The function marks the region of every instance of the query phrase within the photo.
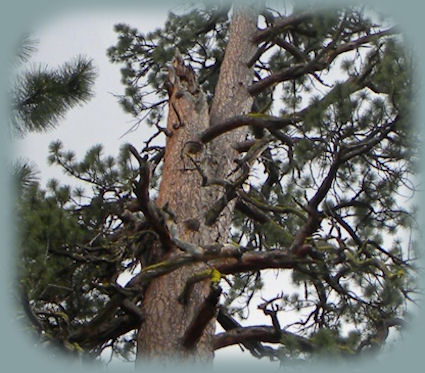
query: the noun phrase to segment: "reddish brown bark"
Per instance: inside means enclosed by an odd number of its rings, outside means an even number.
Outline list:
[[[252,82],[252,73],[246,64],[256,50],[250,39],[256,30],[257,15],[242,9],[235,9],[225,56],[211,109],[211,119],[205,98],[198,86],[192,70],[177,56],[173,68],[170,69],[169,110],[167,129],[172,132],[172,136],[167,138],[166,148],[159,194],[156,202],[159,207],[166,205],[175,215],[179,239],[194,244],[207,243],[226,240],[230,226],[233,205],[226,207],[215,223],[209,226],[204,225],[204,214],[223,192],[218,186],[202,187],[202,178],[185,152],[185,144],[194,139],[210,125],[214,125],[230,117],[248,113],[252,104],[252,100],[247,90],[248,85]],[[183,347],[182,339],[194,321],[204,309],[205,301],[210,293],[210,284],[208,279],[194,285],[187,305],[180,303],[178,299],[189,277],[205,268],[205,264],[196,263],[176,270],[151,281],[144,295],[143,310],[145,318],[139,329],[138,338],[138,359],[166,357],[189,358],[194,361],[212,359],[214,350],[213,337],[215,329],[215,318],[210,309],[205,312],[210,319],[200,337],[196,336],[195,345],[188,350],[187,346],[192,344],[186,339]],[[198,155],[196,161],[213,177],[226,177],[235,166],[233,162],[238,153],[229,146],[244,139],[246,129],[239,129],[226,134],[207,145]],[[190,219],[196,219],[200,222],[198,230],[190,230],[185,222]],[[175,248],[165,254],[168,257],[175,255],[179,249]]]

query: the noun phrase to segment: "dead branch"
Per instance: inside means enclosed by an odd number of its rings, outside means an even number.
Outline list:
[[[197,343],[201,337],[203,332],[208,324],[213,318],[217,312],[217,307],[218,301],[222,291],[221,287],[215,284],[211,284],[210,288],[210,292],[200,307],[191,323],[188,328],[183,338],[182,345],[184,348],[189,350],[195,348]]]
[[[139,209],[144,215],[147,221],[151,224],[153,229],[158,235],[163,248],[167,252],[171,251],[174,246],[173,242],[167,227],[166,222],[159,210],[150,199],[149,192],[149,186],[151,174],[150,166],[146,158],[142,158],[136,149],[130,144],[128,144],[129,150],[139,163],[139,181],[135,181],[133,190],[137,198]]]
[[[219,312],[217,316],[217,320],[226,332],[242,327],[223,307],[219,307]],[[267,354],[268,350],[258,341],[245,340],[241,342],[244,347],[249,350],[251,354],[255,357],[260,358]]]
[[[286,331],[282,330],[278,334],[273,326],[253,326],[249,327],[241,327],[233,329],[227,332],[216,334],[214,338],[214,348],[215,350],[235,344],[243,344],[255,342],[280,343],[284,342],[286,337],[296,341],[300,349],[304,352],[314,352],[316,348],[308,339]]]
[[[171,258],[155,264],[146,267],[127,284],[126,288],[135,290],[148,283],[154,278],[158,277],[171,272],[183,266],[195,263],[202,262],[206,263],[217,269],[221,274],[230,274],[242,272],[256,271],[269,268],[297,268],[301,265],[310,263],[310,260],[303,258],[299,258],[290,253],[288,249],[276,250],[265,252],[243,252],[244,248],[230,244],[223,244],[215,243],[208,245],[204,245],[198,249],[202,254],[198,255],[184,254],[175,256]]]
[[[257,115],[254,113],[252,114],[237,116],[228,119],[223,122],[210,127],[200,134],[198,141],[205,144],[211,141],[222,134],[243,126],[250,126],[269,129],[281,129],[299,122],[302,118],[294,116],[287,118],[276,117],[262,114]]]

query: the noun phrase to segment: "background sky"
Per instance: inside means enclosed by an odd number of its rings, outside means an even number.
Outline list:
[[[118,23],[127,23],[138,28],[142,32],[153,30],[164,23],[168,12],[160,7],[156,10],[152,9],[143,14],[139,10],[132,11],[127,7],[127,11],[111,12],[89,12],[68,14],[52,19],[48,22],[37,26],[31,31],[31,36],[38,42],[37,51],[24,67],[37,68],[39,65],[54,68],[81,55],[93,59],[97,74],[94,89],[95,95],[88,103],[70,110],[64,119],[60,121],[57,128],[46,133],[32,134],[16,141],[16,155],[21,156],[35,163],[38,167],[41,180],[46,180],[52,177],[63,177],[59,167],[47,167],[48,144],[57,139],[62,140],[65,149],[74,151],[80,159],[90,147],[99,143],[104,144],[104,155],[117,155],[121,144],[125,142],[131,142],[137,149],[147,135],[152,132],[147,126],[129,134],[125,135],[134,122],[134,118],[124,112],[119,105],[114,95],[123,93],[123,88],[120,82],[120,65],[114,65],[110,63],[106,54],[106,49],[116,43],[117,35],[113,30],[113,26]]]

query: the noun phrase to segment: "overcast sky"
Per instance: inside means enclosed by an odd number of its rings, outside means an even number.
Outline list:
[[[57,128],[46,133],[27,135],[24,139],[16,141],[16,153],[34,162],[40,170],[40,177],[44,181],[52,177],[61,177],[61,171],[56,167],[47,167],[46,159],[50,142],[57,139],[62,140],[65,150],[74,150],[80,159],[90,147],[101,142],[105,148],[105,155],[117,155],[121,144],[125,142],[130,142],[138,148],[142,145],[143,140],[151,129],[140,127],[137,131],[124,136],[134,123],[134,118],[123,112],[114,95],[123,93],[123,87],[120,82],[120,69],[122,65],[111,64],[106,55],[107,48],[115,44],[117,40],[117,34],[112,30],[115,24],[124,22],[136,27],[141,31],[149,31],[157,28],[164,23],[168,10],[159,8],[145,13],[121,10],[116,12],[107,12],[77,13],[70,15],[65,14],[35,28],[32,33],[32,37],[38,41],[37,51],[32,57],[28,66],[36,66],[41,65],[53,68],[57,67],[79,55],[83,55],[93,60],[98,74],[94,85],[95,95],[89,102],[68,112],[64,120],[61,120]]]

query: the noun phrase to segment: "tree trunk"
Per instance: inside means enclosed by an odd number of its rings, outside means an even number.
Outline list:
[[[196,136],[210,125],[216,125],[227,118],[248,113],[253,102],[246,88],[252,81],[252,71],[247,67],[247,63],[255,51],[255,46],[250,40],[256,29],[257,13],[237,7],[234,11],[230,29],[229,40],[210,112],[205,96],[198,86],[193,70],[185,64],[177,54],[169,74],[170,85],[169,111],[167,128],[171,135],[167,139],[159,194],[156,203],[161,208],[165,207],[174,214],[179,240],[195,244],[203,244],[226,241],[230,227],[233,205],[227,205],[215,221],[206,223],[205,218],[201,213],[207,211],[222,194],[222,188],[217,186],[202,186],[202,178],[195,164],[210,176],[222,178],[226,178],[235,166],[233,162],[237,154],[229,145],[245,139],[245,130],[241,129],[225,134],[206,146],[202,151],[189,157],[186,153],[187,147]],[[185,305],[178,299],[188,279],[195,274],[207,268],[207,264],[194,264],[177,270],[153,280],[146,289],[142,306],[145,318],[139,329],[137,342],[138,360],[167,357],[188,359],[192,361],[212,360],[214,354],[212,340],[215,330],[215,316],[211,317],[199,337],[191,341],[187,333],[188,329],[200,313],[203,305],[211,293],[210,280],[204,280],[195,284]],[[179,249],[175,247],[171,252],[165,253],[168,257],[178,254]],[[189,225],[188,221],[200,223],[198,228],[195,224]]]

